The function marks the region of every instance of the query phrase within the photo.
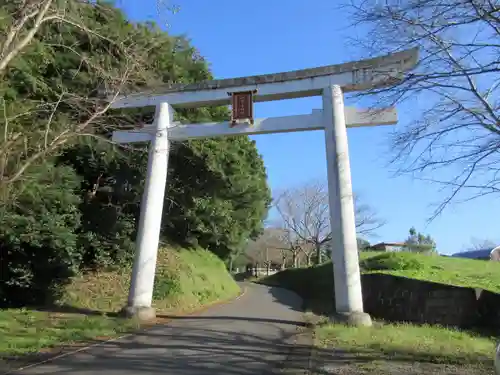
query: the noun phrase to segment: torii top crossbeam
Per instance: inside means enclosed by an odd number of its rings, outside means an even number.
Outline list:
[[[206,81],[194,84],[178,84],[165,87],[160,87],[144,92],[126,94],[113,99],[112,108],[123,108],[153,106],[165,102],[175,107],[196,107],[206,105],[223,105],[231,103],[227,92],[248,91],[257,90],[253,101],[259,102],[321,95],[323,88],[339,84],[344,92],[365,90],[371,88],[391,85],[401,80],[403,72],[410,70],[418,63],[418,49],[415,48],[379,57],[359,61],[313,68],[272,74]]]

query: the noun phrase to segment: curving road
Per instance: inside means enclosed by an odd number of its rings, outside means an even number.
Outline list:
[[[245,294],[232,302],[209,309],[202,313],[186,317],[175,317],[169,325],[155,327],[139,334],[111,342],[34,367],[14,373],[29,375],[41,374],[52,375],[143,375],[169,374],[176,375],[226,375],[267,374],[278,370],[287,360],[298,328],[304,324],[300,298],[293,293],[283,289],[246,283],[241,286],[246,290]]]

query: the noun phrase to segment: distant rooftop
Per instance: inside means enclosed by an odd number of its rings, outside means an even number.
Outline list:
[[[471,259],[490,259],[491,255],[492,252],[497,249],[500,249],[500,247],[491,247],[493,248],[488,248],[476,250],[461,252],[453,254],[452,257],[466,258]]]
[[[402,246],[400,247],[406,246],[406,243],[404,242],[382,242],[374,245],[371,247],[377,247],[386,246],[397,247]]]
[[[410,245],[405,242],[382,242],[371,246],[369,247],[373,250],[387,250],[391,248],[409,248],[407,247],[426,249],[432,247],[429,245],[424,245],[412,244]]]

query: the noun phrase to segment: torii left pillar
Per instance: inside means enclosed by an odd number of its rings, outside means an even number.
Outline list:
[[[147,173],[141,204],[140,218],[137,236],[136,251],[127,305],[123,312],[130,317],[136,317],[140,320],[150,320],[155,318],[156,314],[155,310],[152,306],[153,291],[162,214],[167,177],[169,150],[168,128],[173,124],[174,109],[167,103],[161,103],[156,108],[154,124],[154,131],[152,135],[149,150]]]

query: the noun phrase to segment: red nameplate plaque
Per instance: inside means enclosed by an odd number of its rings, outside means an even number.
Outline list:
[[[245,91],[243,92],[238,92],[228,93],[231,95],[232,111],[231,122],[231,126],[234,126],[238,123],[248,121],[252,124],[254,123],[253,114],[253,96],[256,91]]]

